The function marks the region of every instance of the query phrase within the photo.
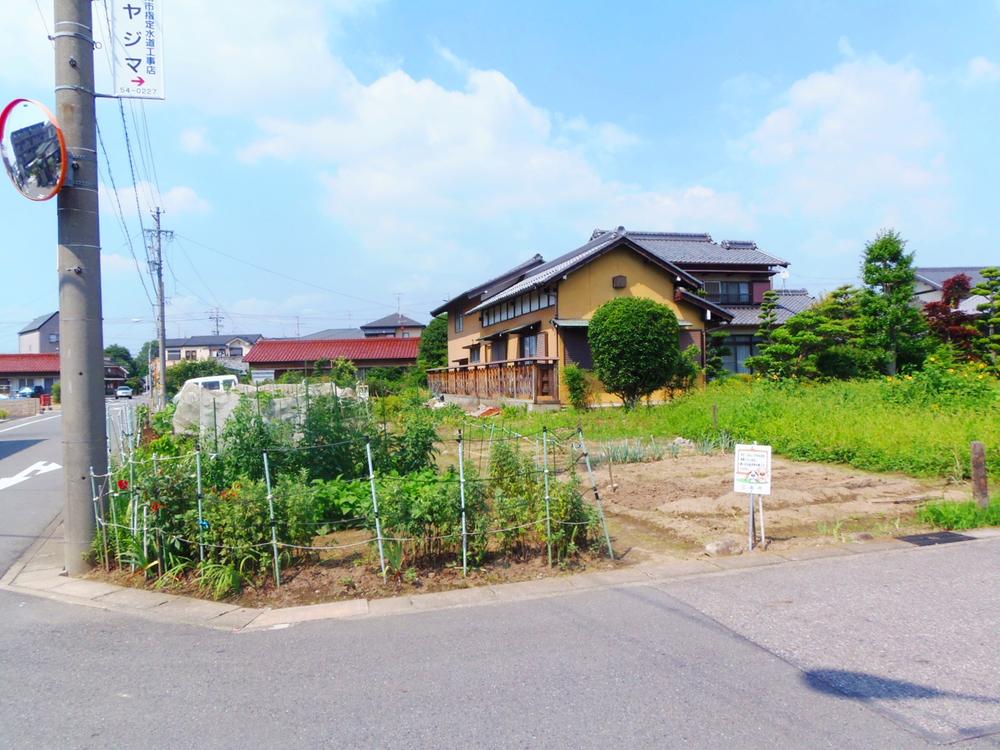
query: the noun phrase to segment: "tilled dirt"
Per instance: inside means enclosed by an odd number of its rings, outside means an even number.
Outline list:
[[[749,496],[733,492],[733,454],[702,455],[692,451],[655,462],[613,466],[610,473],[605,465],[597,471],[613,534],[620,537],[618,544],[654,552],[700,552],[706,543],[724,538],[746,541]],[[923,501],[942,498],[965,499],[967,488],[892,474],[873,474],[841,466],[790,461],[776,456],[773,460],[772,494],[764,498],[766,526],[772,549],[850,540],[852,534],[865,533],[875,536],[892,536],[926,528],[915,519],[915,510]]]

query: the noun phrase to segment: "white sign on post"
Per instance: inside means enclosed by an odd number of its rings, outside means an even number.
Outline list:
[[[739,445],[735,445],[734,492],[758,495],[769,495],[771,491],[771,445]]]
[[[163,42],[161,8],[163,0],[112,0],[112,42],[115,95],[122,98],[165,99],[163,68]]]

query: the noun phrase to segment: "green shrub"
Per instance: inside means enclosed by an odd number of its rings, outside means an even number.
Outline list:
[[[7,411],[0,409],[0,420],[5,419],[7,419],[9,415]]]
[[[1000,499],[995,499],[985,508],[972,501],[964,502],[942,501],[930,502],[921,507],[917,514],[920,520],[940,528],[952,530],[965,530],[988,526],[1000,526]]]
[[[55,404],[61,404],[61,385],[58,381],[52,385],[51,391],[52,401]]]
[[[593,384],[589,377],[589,371],[576,364],[571,363],[562,367],[562,379],[567,388],[572,407],[577,410],[584,410],[590,407],[593,393]]]
[[[600,306],[593,315],[588,328],[588,339],[592,352],[595,371],[607,391],[618,396],[627,408],[632,408],[642,399],[668,384],[677,374],[683,362],[679,346],[679,325],[675,314],[669,307],[648,299],[635,297],[618,297]]]

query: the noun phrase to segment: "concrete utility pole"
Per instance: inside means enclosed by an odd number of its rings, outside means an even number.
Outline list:
[[[159,360],[158,368],[160,385],[156,395],[156,412],[164,409],[166,405],[166,363],[165,332],[165,294],[163,276],[162,239],[165,234],[170,240],[174,232],[161,229],[161,210],[158,206],[152,214],[155,221],[155,229],[146,230],[147,238],[151,240],[153,258],[150,262],[150,270],[155,274],[157,294],[157,329]]]
[[[58,271],[60,322],[60,377],[62,392],[63,461],[65,472],[64,527],[65,531],[64,564],[69,575],[77,575],[89,569],[84,556],[89,552],[95,529],[95,521],[90,472],[105,474],[107,469],[98,193],[98,182],[91,0],[54,0],[55,99],[56,115],[64,131],[69,154],[71,179],[58,195]]]

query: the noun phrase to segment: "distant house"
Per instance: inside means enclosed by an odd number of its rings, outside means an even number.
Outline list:
[[[396,338],[388,336],[334,340],[272,339],[261,339],[243,359],[249,367],[254,381],[276,380],[286,373],[292,372],[310,375],[322,373],[333,362],[339,359],[349,360],[358,368],[359,376],[363,379],[367,371],[374,367],[415,366],[420,343],[420,338]]]
[[[697,345],[704,363],[707,331],[721,328],[732,333],[730,369],[738,372],[754,350],[763,294],[772,288],[771,278],[788,263],[761,250],[752,242],[716,242],[707,234],[635,232],[620,227],[615,231],[595,230],[589,242],[546,263],[540,254],[458,295],[430,313],[448,315],[448,367],[430,371],[431,389],[445,396],[491,402],[512,400],[535,404],[561,404],[569,397],[559,379],[560,367],[572,363],[591,368],[592,360],[587,334],[590,318],[600,305],[619,296],[639,296],[660,302],[671,308],[679,320],[681,349]],[[782,293],[783,319],[813,303],[803,290]]]
[[[51,393],[52,385],[59,381],[60,367],[60,359],[58,353],[20,353],[18,354],[0,354],[0,394],[12,395],[22,388],[40,386],[45,393]]]
[[[220,335],[208,335],[166,339],[167,368],[181,361],[196,361],[214,359],[233,369],[243,369],[242,364],[243,359],[262,338],[261,334],[224,334]]]
[[[382,337],[407,338],[420,337],[426,326],[400,313],[394,313],[356,328],[349,328],[327,329],[301,337],[304,340],[337,340]]]
[[[59,311],[36,317],[18,332],[19,345],[18,350],[21,354],[42,353],[54,353],[59,351]]]
[[[963,274],[971,278],[971,286],[974,287],[985,280],[981,272],[990,266],[980,267],[927,267],[915,268],[915,283],[913,301],[914,306],[921,308],[927,303],[941,301],[944,282],[955,276]],[[984,298],[980,296],[971,296],[959,303],[959,310],[970,315],[978,315],[977,305],[983,302]]]
[[[0,354],[0,393],[10,395],[25,387],[41,388],[44,393],[51,394],[53,385],[59,382],[60,374],[60,357],[58,353]],[[105,393],[109,395],[114,393],[115,389],[127,381],[128,373],[125,368],[105,358],[104,363],[104,371]]]

